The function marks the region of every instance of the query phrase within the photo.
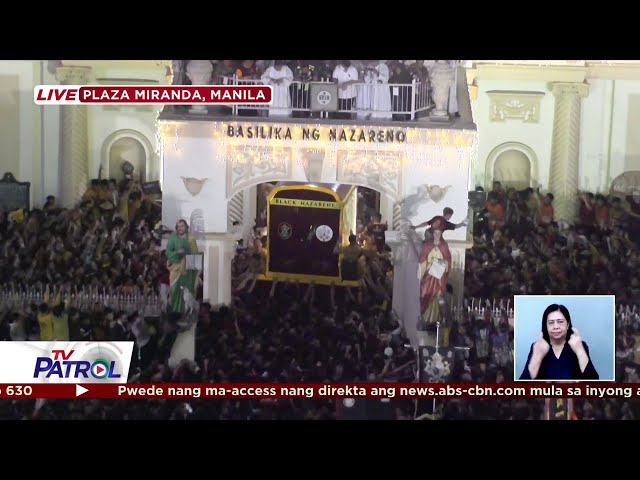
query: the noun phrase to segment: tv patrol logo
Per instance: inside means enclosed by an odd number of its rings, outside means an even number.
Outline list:
[[[67,350],[63,349],[51,349],[51,356],[37,356],[33,379],[48,379],[53,380],[60,379],[91,380],[116,380],[121,378],[121,363],[118,353],[102,346],[98,346],[87,349],[83,352],[75,348]]]

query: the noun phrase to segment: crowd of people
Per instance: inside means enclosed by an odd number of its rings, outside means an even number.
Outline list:
[[[618,308],[616,319],[616,381],[637,382],[640,364],[640,192],[625,196],[596,194],[581,192],[576,199],[577,219],[574,226],[554,221],[553,193],[542,194],[531,188],[520,191],[513,188],[504,189],[500,182],[494,182],[485,204],[476,208],[473,227],[474,245],[467,253],[465,267],[465,298],[511,299],[513,295],[584,294],[615,295]],[[472,347],[470,351],[476,362],[468,376],[477,381],[501,382],[513,380],[513,350],[506,368],[491,358],[492,344],[496,332],[494,326],[482,319],[471,319],[464,328],[465,336],[463,343]],[[540,418],[543,402],[528,400],[485,402],[455,400],[450,402],[444,413],[445,418],[474,418],[485,415],[481,410],[490,410],[489,418],[505,418],[505,408],[511,408],[513,418],[532,419]],[[613,399],[575,399],[575,414],[579,419],[640,419],[640,404],[633,400]],[[483,332],[483,324],[489,327],[488,335]],[[483,360],[480,351],[489,352]],[[502,328],[509,327],[503,318]]]
[[[291,282],[270,282],[258,279],[264,268],[264,240],[258,228],[250,242],[240,242],[233,263],[233,301],[225,306],[201,303],[196,330],[196,358],[170,368],[168,359],[177,334],[176,321],[146,316],[143,311],[67,301],[87,286],[121,291],[159,294],[169,282],[158,199],[143,192],[136,182],[94,181],[77,208],[61,210],[50,197],[42,208],[21,215],[0,211],[0,283],[3,289],[42,288],[47,291],[46,301],[39,304],[13,304],[0,297],[0,340],[131,340],[135,342],[130,382],[413,382],[417,374],[415,353],[392,309],[393,261],[390,248],[380,241],[381,219],[375,213],[360,227],[343,253],[356,264],[353,274],[361,286],[352,288]],[[530,190],[520,192],[495,184],[485,205],[477,210],[473,227],[474,243],[467,256],[464,298],[503,299],[503,306],[514,294],[583,293],[614,294],[628,314],[617,315],[617,381],[638,382],[640,342],[640,195],[619,199],[585,193],[575,200],[581,203],[579,220],[573,227],[554,222],[552,195]],[[0,419],[330,419],[349,418],[336,400],[303,399],[253,400],[76,400],[0,401]],[[484,315],[466,305],[444,320],[443,347],[463,347],[448,381],[500,383],[513,380],[513,333],[507,310],[487,309]],[[542,400],[458,400],[440,400],[429,418],[454,419],[541,419]],[[637,402],[631,400],[575,400],[578,419],[640,419]],[[413,419],[421,413],[413,399],[392,399],[383,418]]]
[[[239,114],[247,116],[266,114],[270,117],[307,117],[320,114],[311,112],[310,85],[315,82],[335,82],[338,86],[338,112],[332,113],[334,118],[356,118],[360,120],[376,119],[381,120],[405,120],[425,114],[433,104],[430,87],[431,71],[436,62],[447,62],[455,71],[459,61],[395,60],[352,60],[348,61],[320,60],[213,60],[212,65],[212,83],[227,84],[234,82],[241,84],[264,84],[273,86],[273,103],[269,108],[261,111],[254,107],[238,109]],[[174,84],[189,84],[188,61],[174,61]],[[456,91],[454,86],[450,93],[449,111],[453,116],[458,114]]]

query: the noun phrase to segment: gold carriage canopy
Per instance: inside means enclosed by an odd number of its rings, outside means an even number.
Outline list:
[[[358,281],[342,280],[341,265],[341,247],[348,245],[349,234],[356,232],[357,202],[356,187],[348,184],[335,184],[292,182],[281,182],[276,184],[267,197],[267,235],[265,280],[299,281],[305,283],[330,284],[356,286]]]

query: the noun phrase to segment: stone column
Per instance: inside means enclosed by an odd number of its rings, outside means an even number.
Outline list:
[[[414,232],[410,231],[410,224],[406,219],[402,219],[396,230],[389,230],[385,232],[385,241],[392,251],[392,261],[394,269],[393,295],[392,308],[404,328],[411,345],[415,348],[420,344],[419,333],[417,329],[420,312],[419,295],[419,284],[417,259],[416,255],[410,256],[411,250],[410,240],[417,242]]]
[[[172,74],[171,85],[183,85],[184,60],[172,60],[172,69],[171,67]]]
[[[213,306],[220,305],[229,305],[232,299],[231,280],[231,265],[235,252],[235,245],[240,236],[239,234],[206,234],[206,246],[204,250],[203,295],[203,301],[208,302]],[[175,367],[183,360],[193,361],[195,357],[195,343],[197,328],[197,323],[179,333],[172,348],[168,363],[170,367]]]
[[[232,297],[231,286],[231,265],[235,252],[235,247],[237,240],[241,238],[242,234],[240,231],[232,234],[207,234],[207,245],[205,249],[203,280],[203,293],[204,301],[208,301],[212,305],[224,304],[228,305],[231,301]]]
[[[469,239],[467,240],[447,240],[452,256],[452,268],[448,278],[448,282],[453,288],[454,293],[453,302],[453,306],[462,307],[464,295],[464,283],[465,267],[466,251],[473,247],[473,242]]]
[[[259,188],[255,185],[244,189],[242,193],[243,197],[242,237],[244,240],[246,246],[248,246],[250,238],[251,238],[252,230],[256,222],[257,202],[257,189]]]
[[[61,193],[61,199],[63,207],[72,207],[79,201],[89,185],[90,174],[89,170],[87,109],[87,105],[63,105],[61,109],[62,150],[61,167],[62,172]],[[93,73],[91,68],[87,67],[61,66],[56,69],[56,77],[61,84],[72,85],[84,85],[93,81]]]
[[[585,83],[569,83],[559,82],[552,84],[551,88],[555,98],[555,107],[550,168],[549,192],[554,195],[554,220],[573,223],[576,215],[577,203],[576,195],[578,191],[579,179],[579,151],[581,108],[581,99],[588,95],[589,86]]]
[[[394,206],[395,202],[385,193],[380,193],[380,212],[383,223],[387,222],[389,226],[389,230],[393,228],[394,216]]]
[[[230,305],[232,298],[232,283],[231,274],[232,262],[235,255],[235,248],[237,241],[242,237],[240,232],[221,242],[220,253],[220,260],[219,264],[220,272],[220,282],[218,288],[218,302],[226,305]]]

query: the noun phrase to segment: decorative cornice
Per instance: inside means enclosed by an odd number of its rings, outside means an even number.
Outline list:
[[[602,63],[588,65],[587,78],[592,79],[621,80],[640,80],[640,64],[624,64]]]
[[[486,92],[490,99],[490,120],[494,122],[501,122],[510,119],[519,119],[526,123],[535,123],[539,122],[540,103],[545,94],[544,92],[519,91],[503,91],[495,90]]]
[[[164,68],[171,65],[171,60],[62,60],[63,66],[81,66],[94,68],[117,69],[121,69],[125,70],[129,69],[151,69]]]
[[[498,60],[494,61],[484,60],[470,60],[465,62],[468,84],[473,84],[476,78],[483,80],[518,80],[564,82],[581,82],[587,79],[623,80],[640,80],[640,60],[535,60],[531,61],[519,60]]]
[[[583,66],[561,65],[539,65],[495,64],[485,64],[481,63],[476,65],[472,74],[467,76],[468,80],[499,80],[522,81],[563,82],[582,82],[586,79],[587,67]]]
[[[583,60],[470,60],[469,62],[474,65],[486,64],[493,65],[512,65],[537,66],[584,66],[587,61]]]

